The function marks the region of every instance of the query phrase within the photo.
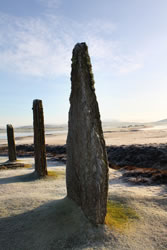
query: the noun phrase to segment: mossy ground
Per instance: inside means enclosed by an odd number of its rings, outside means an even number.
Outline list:
[[[21,160],[16,160],[16,163],[20,163],[21,165],[21,163],[25,165],[22,167],[27,168],[31,168],[32,166],[32,164],[27,163],[23,163],[23,161]]]
[[[122,231],[126,230],[129,225],[135,220],[139,219],[139,217],[134,209],[131,208],[124,204],[122,204],[119,202],[118,202],[110,200],[107,203],[107,214],[105,219],[105,223],[112,229],[114,229],[122,232]]]
[[[46,172],[49,174],[46,176],[56,178],[61,178],[65,176],[65,172],[63,170],[59,170],[53,171],[50,170]]]

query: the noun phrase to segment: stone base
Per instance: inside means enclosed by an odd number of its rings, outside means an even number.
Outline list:
[[[23,168],[28,168],[32,166],[31,164],[26,164],[21,162],[15,161],[13,162],[7,161],[5,162],[0,164],[0,170],[10,169]]]

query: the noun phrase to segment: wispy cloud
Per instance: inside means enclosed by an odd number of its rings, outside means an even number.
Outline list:
[[[62,0],[37,0],[39,3],[43,5],[47,8],[52,10],[59,7],[61,4]]]
[[[113,40],[111,35],[116,29],[115,25],[109,22],[102,20],[93,20],[83,23],[79,23],[50,13],[37,18],[22,18],[1,14],[0,15],[0,27],[1,31],[0,38],[0,68],[3,69],[30,75],[44,77],[54,77],[58,75],[69,75],[70,71],[70,62],[72,49],[75,44],[80,41],[84,41],[88,44],[91,57],[94,64],[92,68],[96,71],[108,70],[114,74],[122,74],[134,71],[142,67],[142,64],[137,55],[121,55],[119,51],[119,43]],[[48,6],[59,4],[60,0],[51,0],[47,1],[43,0],[39,0],[48,4]]]
[[[141,69],[143,67],[142,56],[143,55],[134,54],[133,56],[129,55],[123,56],[116,56],[113,61],[113,69],[119,74],[127,74],[134,71]]]
[[[3,33],[0,39],[1,48],[0,59],[0,67],[5,69],[5,68],[25,74],[40,76],[51,76],[65,74],[69,73],[71,50],[70,37],[62,32],[57,33],[58,29],[59,23],[54,23],[54,26],[51,27],[48,22],[50,20],[35,19],[31,18],[26,20],[22,19],[8,17],[8,26],[6,31],[4,27]]]

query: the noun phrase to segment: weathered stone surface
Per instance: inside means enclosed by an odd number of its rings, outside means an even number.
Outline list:
[[[46,155],[45,140],[44,121],[43,110],[42,101],[40,100],[34,100],[33,103],[33,118],[34,136],[34,147],[35,165],[35,169],[36,173],[40,176],[44,176],[47,175],[47,170]]]
[[[71,80],[72,82],[72,90],[70,98],[70,103],[71,105],[69,113],[69,127],[67,141],[67,166],[66,173],[67,193],[68,197],[76,202],[82,209],[87,218],[95,225],[104,223],[106,212],[108,185],[108,165],[105,147],[105,143],[102,130],[98,105],[96,98],[94,86],[94,82],[88,49],[86,43],[82,43],[76,45],[73,51]]]
[[[13,126],[10,124],[8,124],[7,126],[7,130],[8,146],[8,151],[9,161],[11,161],[11,162],[16,160],[16,151],[15,142],[14,133]]]

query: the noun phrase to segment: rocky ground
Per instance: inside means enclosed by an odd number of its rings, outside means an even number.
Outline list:
[[[110,162],[110,167],[113,167],[120,166],[118,167],[133,166],[145,168],[167,169],[167,144],[150,144],[140,145],[131,144],[133,145],[128,145],[114,146],[114,145],[106,147],[108,156],[109,164]],[[46,149],[47,155],[48,157],[52,157],[56,160],[60,160],[66,162],[66,145],[60,146],[50,145],[46,145]],[[33,144],[29,145],[30,144],[25,144],[23,145],[17,145],[16,148],[18,157],[19,156],[33,156],[34,154],[34,148]],[[0,156],[6,156],[8,153],[8,148],[5,146],[1,146],[0,149]]]
[[[160,170],[166,169],[167,171],[167,144],[148,144],[142,145],[138,144],[140,145],[129,145],[115,146],[111,146],[107,147],[108,156],[109,162],[111,167],[117,166],[121,167],[128,166],[134,166],[142,168],[149,168],[162,169]]]
[[[124,176],[127,180],[139,183],[144,183],[151,184],[158,183],[156,184],[162,183],[167,184],[167,144],[146,144],[144,145],[128,145],[114,146],[114,145],[106,147],[108,156],[109,166],[115,169],[123,169],[127,171],[124,174]],[[50,160],[55,161],[60,161],[66,164],[66,145],[60,146],[50,145],[46,145],[47,156]],[[34,148],[33,144],[29,145],[28,143],[24,145],[17,145],[16,148],[18,156],[34,156]],[[6,156],[8,152],[7,146],[6,148],[5,146],[0,148],[0,156]]]
[[[123,177],[128,181],[135,183],[156,184],[167,184],[167,144],[146,144],[144,145],[131,145],[113,146],[107,147],[108,158],[110,167],[116,169],[123,169],[124,171]]]

